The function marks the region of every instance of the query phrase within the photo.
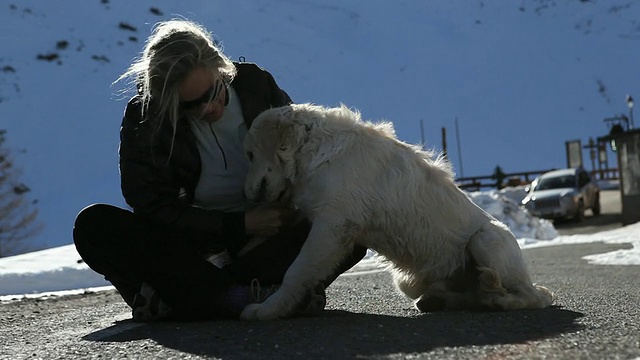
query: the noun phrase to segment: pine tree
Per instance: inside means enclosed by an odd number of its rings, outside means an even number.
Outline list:
[[[27,194],[30,190],[26,185],[18,181],[20,172],[14,165],[13,158],[9,149],[4,146],[6,130],[0,129],[0,257],[11,255],[27,251],[31,248],[24,240],[35,235],[42,230],[42,225],[37,220],[38,209],[34,208],[35,202],[28,202]]]

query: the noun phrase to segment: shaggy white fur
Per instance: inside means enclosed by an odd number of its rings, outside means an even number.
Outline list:
[[[397,287],[423,311],[458,309],[523,309],[544,308],[552,303],[552,293],[544,287],[532,284],[516,239],[506,226],[474,204],[455,184],[451,165],[442,156],[399,141],[395,136],[392,124],[387,122],[375,123],[362,121],[360,114],[345,107],[327,108],[309,104],[297,104],[268,110],[256,118],[245,140],[245,149],[251,161],[245,192],[250,199],[272,201],[288,197],[313,222],[312,230],[299,255],[288,270],[280,289],[264,302],[247,306],[240,317],[247,319],[271,319],[288,316],[303,299],[308,290],[329,276],[335,268],[352,250],[356,244],[370,248],[385,258]]]

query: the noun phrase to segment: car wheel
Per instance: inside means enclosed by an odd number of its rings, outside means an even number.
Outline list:
[[[594,216],[599,215],[601,212],[601,207],[599,198],[599,194],[598,193],[595,197],[594,203],[592,208],[592,212]]]
[[[583,200],[580,200],[578,206],[578,208],[574,216],[575,221],[580,222],[582,222],[584,219],[584,213],[585,209],[584,208],[584,204]]]

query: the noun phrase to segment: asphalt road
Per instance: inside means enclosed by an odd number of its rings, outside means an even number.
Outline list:
[[[131,322],[129,310],[115,291],[110,291],[42,300],[25,300],[0,304],[0,359],[157,359],[161,358],[182,359],[216,358],[229,359],[618,359],[640,359],[640,266],[592,266],[581,258],[589,254],[602,253],[632,246],[595,243],[525,250],[534,281],[545,285],[556,293],[555,305],[549,309],[531,311],[419,313],[406,298],[395,291],[386,272],[353,273],[342,276],[327,290],[327,310],[320,317],[291,319],[267,322],[220,321],[212,322],[140,324]]]

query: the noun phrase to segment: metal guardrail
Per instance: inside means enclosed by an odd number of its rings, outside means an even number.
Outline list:
[[[611,169],[605,169],[591,170],[590,174],[594,179],[601,180],[615,180],[619,179],[619,171],[616,167]]]

